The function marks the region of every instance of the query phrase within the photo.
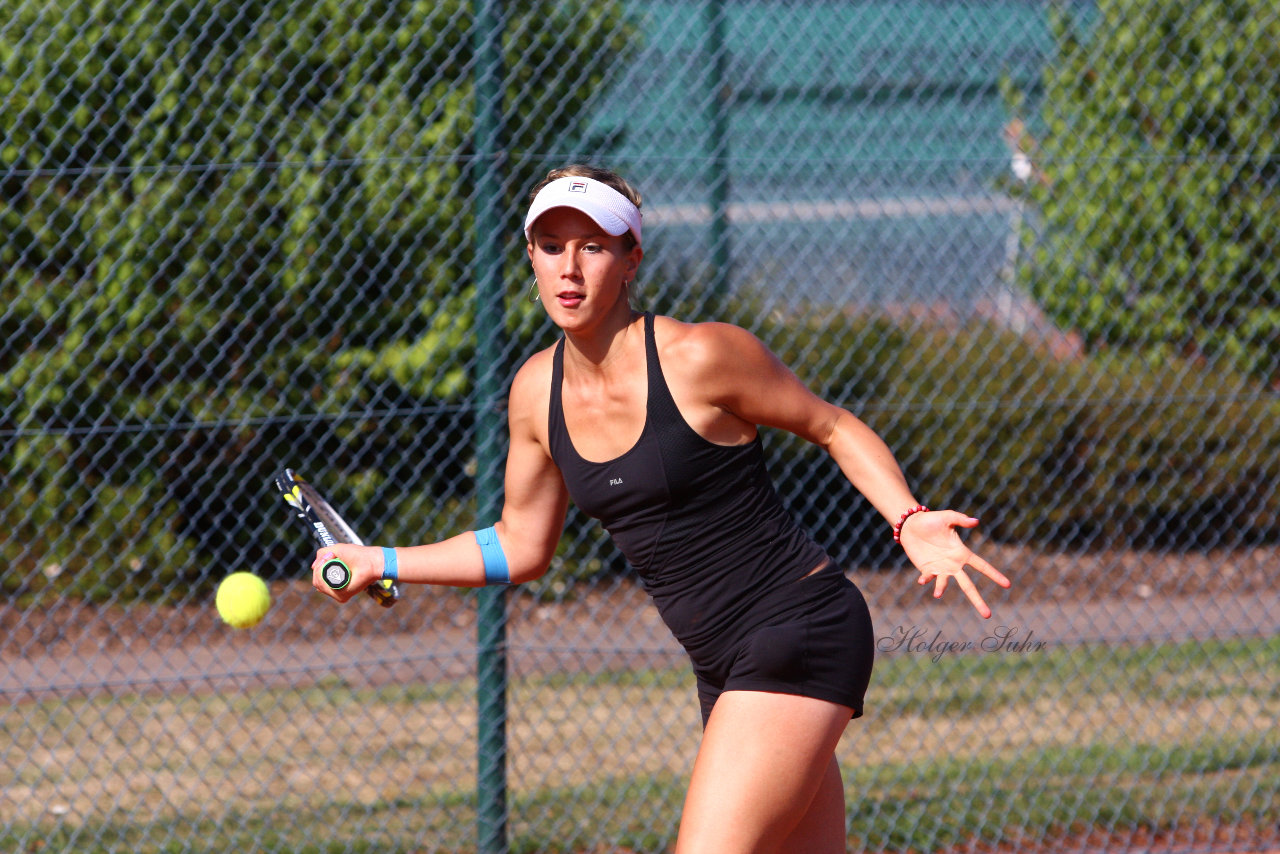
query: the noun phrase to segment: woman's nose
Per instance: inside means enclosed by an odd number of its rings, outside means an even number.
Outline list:
[[[580,267],[577,253],[572,251],[564,251],[560,257],[560,275],[565,278],[576,279],[580,277]]]

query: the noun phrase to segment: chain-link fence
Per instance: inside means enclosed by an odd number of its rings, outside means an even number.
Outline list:
[[[410,545],[490,523],[497,506],[504,384],[521,359],[555,340],[529,288],[518,227],[524,192],[548,168],[583,159],[620,169],[645,193],[646,259],[637,285],[646,307],[685,318],[733,320],[758,334],[819,392],[855,412],[889,439],[921,498],[981,516],[976,549],[1013,578],[1011,592],[987,591],[996,618],[982,625],[961,601],[931,602],[870,510],[822,453],[779,433],[765,437],[785,501],[866,591],[881,639],[866,717],[851,725],[842,747],[851,849],[1256,851],[1280,846],[1280,604],[1276,581],[1280,549],[1280,14],[1271,0],[1040,2],[405,2],[358,0],[3,0],[0,18],[0,283],[0,551],[0,849],[19,851],[662,851],[671,848],[700,721],[685,661],[599,528],[574,511],[549,576],[505,595],[414,588],[390,611],[362,598],[340,610],[308,589],[309,545],[268,483],[287,464],[323,486],[368,541]],[[226,573],[243,568],[269,580],[274,606],[262,625],[237,632],[217,621],[211,591]]]

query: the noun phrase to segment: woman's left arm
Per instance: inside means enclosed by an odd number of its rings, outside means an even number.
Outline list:
[[[851,483],[891,525],[897,525],[907,511],[919,504],[890,448],[876,432],[851,413],[816,396],[807,386],[751,333],[727,324],[702,324],[700,331],[707,368],[701,372],[714,404],[750,423],[784,429],[827,450]],[[990,618],[991,611],[964,569],[967,565],[1006,589],[1011,581],[966,546],[955,529],[976,527],[979,520],[953,510],[913,512],[901,526],[901,543],[908,557],[920,572],[919,584],[935,583],[934,597],[940,597],[953,578],[983,618]]]

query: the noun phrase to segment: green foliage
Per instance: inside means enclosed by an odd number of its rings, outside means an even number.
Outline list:
[[[1086,25],[1065,3],[1057,5],[1053,25],[1059,48],[1044,75],[1042,139],[1023,138],[1044,178],[1029,182],[1028,193],[1042,215],[1041,234],[1028,236],[1034,248],[1020,272],[1024,284],[1058,324],[1079,330],[1090,345],[1120,347],[1159,359],[1174,354],[1205,356],[1270,382],[1280,381],[1280,141],[1280,105],[1275,88],[1280,69],[1280,19],[1271,0],[1218,0],[1196,4],[1169,0],[1100,0]]]
[[[257,435],[250,424],[285,412],[340,413],[354,405],[414,405],[432,398],[459,399],[468,392],[472,321],[470,177],[474,60],[471,3],[376,0],[367,3],[193,0],[116,4],[70,0],[40,4],[0,0],[0,258],[6,271],[0,294],[0,429],[20,436],[52,431],[75,436],[63,475],[47,477],[34,457],[30,476],[51,484],[44,501],[75,503],[68,482],[85,482],[90,505],[145,482],[166,482],[165,494],[201,496],[153,501],[147,510],[160,518],[179,505],[182,544],[168,558],[192,574],[204,571],[193,555],[208,531],[259,506],[264,472],[250,469],[222,482],[251,494],[205,494],[204,472],[243,466]],[[618,4],[545,2],[513,5],[505,24],[508,61],[524,60],[505,97],[513,114],[555,108],[547,123],[564,143],[583,122],[575,107],[621,53]],[[102,555],[103,541],[63,528],[60,551]],[[505,142],[521,151],[542,143],[549,129],[529,123]],[[510,187],[526,187],[543,165],[513,163]],[[28,507],[7,502],[0,515],[10,530],[29,517]],[[320,441],[305,428],[281,439],[292,446]],[[138,424],[191,426],[122,434]],[[31,572],[45,557],[34,554],[13,570]],[[110,560],[143,560],[128,547]]]
[[[999,539],[1032,542],[1048,547],[1211,547],[1280,536],[1280,435],[1257,430],[1257,424],[1280,423],[1280,401],[1248,377],[1209,369],[1194,360],[1173,358],[1154,365],[1139,357],[1102,354],[1075,361],[1055,357],[1044,346],[995,325],[973,320],[962,327],[910,326],[882,318],[858,316],[817,317],[768,318],[760,325],[760,335],[785,342],[775,350],[816,392],[848,408],[880,433],[893,449],[918,495],[935,506],[950,506],[982,518],[984,533]],[[843,561],[879,563],[895,556],[885,546],[884,523],[856,493],[821,450],[782,435],[775,471],[792,507]],[[805,369],[812,353],[845,355],[817,377]],[[1222,388],[1251,388],[1253,393],[1223,396]]]
[[[33,567],[32,572],[7,572],[0,576],[0,594],[23,605],[52,604],[68,594],[100,601],[125,596],[161,600],[180,594],[173,557],[182,545],[174,523],[179,510],[156,477],[144,473],[127,484],[95,483],[78,477],[72,462],[76,459],[75,442],[66,436],[37,436],[12,442],[7,457],[9,486],[6,496],[7,537],[0,543],[0,556],[8,567]],[[137,513],[138,508],[149,508],[155,512]],[[75,540],[66,536],[68,531],[75,532]]]

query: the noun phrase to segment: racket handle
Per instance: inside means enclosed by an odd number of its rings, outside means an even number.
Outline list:
[[[399,598],[399,591],[397,583],[389,579],[382,579],[373,583],[366,588],[366,592],[383,607],[388,608],[394,606]]]
[[[321,567],[321,576],[325,582],[331,589],[340,590],[346,587],[350,582],[352,575],[350,570],[344,562],[336,558],[332,558]]]

